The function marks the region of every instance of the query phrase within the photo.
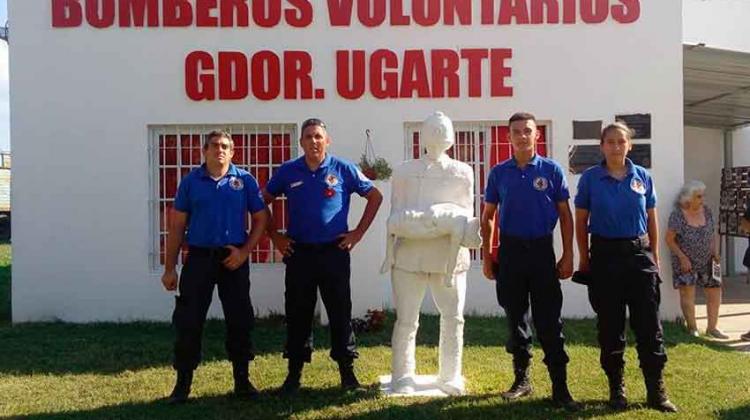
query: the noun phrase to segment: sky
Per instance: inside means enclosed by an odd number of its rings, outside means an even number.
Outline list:
[[[5,151],[10,150],[10,133],[9,126],[10,122],[9,103],[9,80],[8,57],[8,46],[4,41],[0,41],[0,150]],[[4,26],[7,19],[7,0],[0,0],[0,25]]]

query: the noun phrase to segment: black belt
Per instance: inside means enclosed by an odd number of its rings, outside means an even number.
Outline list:
[[[508,235],[500,235],[500,244],[511,245],[520,245],[526,247],[530,247],[544,245],[549,245],[553,243],[553,238],[551,234],[540,237],[530,239],[516,236]]]
[[[650,250],[650,242],[648,236],[620,238],[610,238],[592,234],[591,237],[591,241],[592,247],[602,248],[610,250],[631,251]]]
[[[231,251],[225,247],[200,247],[191,245],[188,249],[188,256],[197,256],[213,258],[220,259],[222,260],[229,256]],[[229,244],[239,248],[245,245],[243,244]]]
[[[333,248],[337,248],[341,240],[335,240],[337,241],[318,243],[305,243],[295,242],[291,245],[293,250],[296,251],[300,250],[305,251],[320,251]]]

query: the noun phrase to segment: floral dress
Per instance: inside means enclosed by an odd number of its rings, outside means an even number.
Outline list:
[[[687,274],[682,272],[679,259],[676,255],[672,254],[673,284],[675,290],[681,286],[692,285],[707,288],[721,287],[721,281],[713,279],[712,272],[712,261],[713,257],[712,246],[715,225],[711,211],[708,207],[704,206],[705,224],[701,226],[690,226],[680,208],[675,208],[670,215],[668,227],[676,233],[676,241],[678,246],[689,259],[693,270]]]

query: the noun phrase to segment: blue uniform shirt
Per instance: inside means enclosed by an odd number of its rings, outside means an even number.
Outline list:
[[[211,178],[204,165],[190,172],[181,180],[174,204],[174,208],[189,215],[187,241],[188,245],[203,247],[219,247],[231,244],[243,244],[247,238],[247,212],[255,213],[265,208],[258,184],[254,177],[247,172],[230,164],[227,174],[217,181]]]
[[[355,192],[361,196],[366,195],[373,187],[372,182],[364,176],[355,164],[328,154],[316,171],[311,171],[307,165],[304,156],[284,163],[272,177],[265,188],[273,196],[285,195],[287,197],[289,213],[287,235],[295,241],[302,243],[325,243],[335,241],[338,236],[348,231],[347,221],[351,194]]]
[[[647,210],[656,207],[656,195],[651,177],[646,169],[633,163],[630,159],[626,159],[627,173],[622,181],[616,179],[609,175],[604,162],[588,169],[582,175],[578,184],[578,190],[575,200],[576,208],[589,210],[589,233],[609,238],[630,238],[639,237],[647,233]]]
[[[485,202],[498,206],[499,229],[502,235],[509,235],[528,239],[532,239],[550,235],[556,226],[559,216],[556,203],[570,199],[567,181],[560,165],[553,160],[535,155],[522,170],[518,166],[516,160],[512,158],[493,167],[489,175],[485,195]]]

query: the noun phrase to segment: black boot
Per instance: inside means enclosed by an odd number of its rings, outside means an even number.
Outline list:
[[[650,372],[646,373],[644,370],[644,376],[647,392],[647,405],[650,407],[663,412],[678,412],[678,409],[668,398],[663,379],[662,372]]]
[[[362,388],[354,373],[353,364],[353,360],[348,360],[346,361],[341,361],[338,363],[341,382],[341,388],[346,391],[358,390]]]
[[[509,400],[515,400],[532,394],[533,390],[530,382],[529,373],[529,361],[521,362],[515,360],[513,361],[515,378],[514,382],[509,390],[501,394],[502,398]]]
[[[176,383],[172,392],[167,400],[169,404],[182,404],[186,402],[190,393],[193,376],[193,370],[178,370],[177,373]]]
[[[290,396],[294,394],[299,390],[302,371],[304,364],[304,362],[300,360],[294,360],[290,359],[288,363],[288,374],[284,382],[280,388],[279,393],[283,395]]]
[[[567,385],[567,374],[565,365],[549,367],[548,368],[549,373],[552,384],[552,398],[553,404],[568,411],[579,411],[582,407],[572,398]]]
[[[623,410],[627,409],[628,403],[626,395],[623,374],[623,370],[621,369],[607,373],[609,388],[609,399],[608,404],[612,409],[619,410]]]
[[[238,362],[233,362],[234,396],[241,398],[253,398],[258,396],[259,392],[249,380],[249,362],[245,361]]]

